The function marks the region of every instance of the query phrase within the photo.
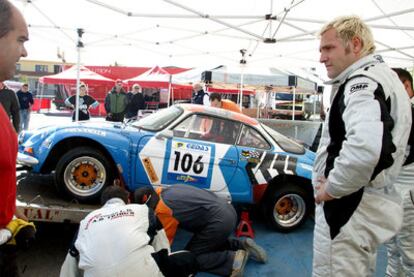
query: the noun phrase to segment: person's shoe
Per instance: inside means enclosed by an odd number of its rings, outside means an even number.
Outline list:
[[[267,255],[266,251],[260,246],[256,244],[254,240],[250,238],[245,238],[247,239],[242,240],[242,246],[244,250],[248,251],[252,259],[256,260],[258,262],[262,263],[266,263],[268,258]]]
[[[231,273],[230,277],[242,277],[244,272],[244,268],[247,262],[249,254],[247,251],[243,250],[237,250],[234,257],[232,273]]]

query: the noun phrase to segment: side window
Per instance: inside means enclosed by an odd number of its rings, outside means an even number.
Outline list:
[[[220,143],[231,144],[235,144],[237,138],[241,127],[241,123],[221,118],[212,117],[204,115],[194,115],[184,120],[174,128],[174,136],[177,137],[187,138]]]
[[[188,134],[191,123],[194,121],[195,115],[194,115],[187,118],[176,126],[173,130],[173,133],[174,137],[179,137],[183,138],[184,137],[188,137]]]
[[[271,147],[269,144],[258,131],[252,128],[245,125],[243,125],[242,131],[239,140],[237,144],[238,146],[242,146],[255,148],[262,149],[270,149]]]

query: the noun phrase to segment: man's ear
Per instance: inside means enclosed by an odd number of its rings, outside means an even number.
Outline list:
[[[411,84],[409,80],[405,80],[403,83],[403,85],[409,96],[409,98],[412,98],[414,95],[411,89]]]
[[[362,49],[362,41],[360,37],[354,36],[351,40],[352,50],[354,54],[360,54],[360,53]]]

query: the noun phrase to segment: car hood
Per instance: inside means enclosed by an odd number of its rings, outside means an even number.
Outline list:
[[[59,126],[55,125],[47,126],[39,128],[33,130],[25,131],[21,132],[19,136],[19,143],[21,144],[25,142],[29,139],[34,140],[40,140],[48,136],[53,133],[57,132],[61,130],[67,130],[72,129],[75,133],[78,129],[80,133],[81,132],[87,130],[88,133],[99,132],[116,133],[120,134],[121,133],[126,134],[132,132],[132,131],[139,132],[139,129],[126,125],[122,123],[114,122],[89,122],[71,122],[59,125]]]

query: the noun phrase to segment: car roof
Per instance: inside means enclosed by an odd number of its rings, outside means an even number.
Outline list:
[[[231,111],[225,109],[212,107],[203,105],[193,104],[178,104],[177,106],[181,107],[184,111],[189,112],[198,113],[202,113],[214,116],[225,117],[238,121],[239,121],[248,125],[252,125],[254,126],[259,124],[259,122],[255,119],[244,114]]]

